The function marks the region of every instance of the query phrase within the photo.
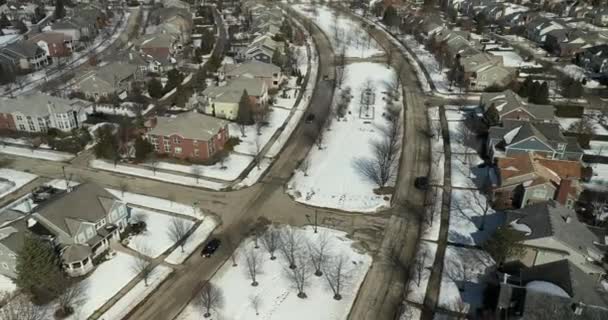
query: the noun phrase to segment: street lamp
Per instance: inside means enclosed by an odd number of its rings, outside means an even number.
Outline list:
[[[318,211],[319,210],[315,209],[314,220],[314,224],[311,220],[311,218],[309,214],[306,214],[305,216],[309,223],[309,224],[313,224],[314,233],[316,234],[318,231],[317,229],[318,225]]]

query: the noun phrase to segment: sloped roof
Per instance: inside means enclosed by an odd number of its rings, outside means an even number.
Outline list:
[[[480,103],[486,111],[492,105],[494,105],[498,111],[501,117],[519,108],[523,108],[535,118],[539,120],[554,120],[554,107],[550,105],[540,105],[528,103],[517,94],[510,89],[502,92],[492,93],[482,93],[480,100]]]
[[[84,183],[75,187],[69,192],[63,192],[39,205],[35,210],[37,214],[43,217],[55,226],[71,236],[74,236],[79,227],[82,222],[95,223],[107,216],[110,210],[109,201],[113,203],[119,200],[102,187],[93,183]]]
[[[236,65],[225,65],[226,75],[233,76],[240,76],[244,74],[250,74],[256,77],[272,77],[274,73],[278,73],[281,71],[280,67],[270,63],[266,63],[255,60]]]
[[[43,53],[45,52],[35,44],[27,41],[19,41],[15,42],[9,44],[0,50],[0,52],[4,53],[9,55],[16,56],[23,58],[31,58]]]
[[[220,130],[226,126],[228,122],[220,119],[195,112],[181,113],[175,117],[158,117],[157,122],[155,127],[149,131],[149,134],[160,136],[169,136],[177,134],[184,138],[200,140],[201,141],[208,141],[217,134]]]
[[[70,111],[76,111],[91,104],[90,102],[76,99],[69,100],[37,92],[28,95],[20,96],[12,99],[6,98],[0,98],[0,113],[5,113],[20,112],[29,115],[45,115],[49,113],[47,105],[50,103],[55,112],[62,113]]]

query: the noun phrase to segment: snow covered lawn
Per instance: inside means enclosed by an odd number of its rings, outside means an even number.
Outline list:
[[[485,288],[484,282],[482,277],[486,270],[494,265],[494,262],[488,254],[480,250],[461,247],[457,247],[448,245],[446,249],[438,304],[440,307],[459,312],[471,310],[481,306],[483,301],[483,292]]]
[[[166,262],[174,264],[180,264],[185,260],[206,240],[216,227],[217,227],[218,223],[213,217],[207,216],[203,221],[193,232],[187,239],[184,245],[183,250],[179,247],[174,250],[165,260]]]
[[[0,295],[8,293],[12,293],[17,290],[16,284],[13,281],[13,280],[3,275],[0,275]]]
[[[371,143],[381,138],[382,134],[377,126],[384,126],[386,122],[383,116],[385,108],[384,93],[384,82],[394,77],[394,71],[382,64],[365,62],[348,64],[343,88],[350,87],[352,91],[352,98],[345,116],[341,121],[333,120],[331,130],[325,131],[321,151],[317,146],[313,146],[307,157],[308,169],[306,173],[301,168],[297,170],[288,184],[288,193],[294,197],[296,201],[316,206],[363,212],[373,212],[381,208],[388,206],[389,202],[383,195],[377,195],[372,191],[378,186],[361,176],[354,167],[353,162],[359,159],[372,157]],[[375,100],[369,109],[367,117],[360,102],[361,93],[368,81],[375,90]],[[397,102],[395,106],[399,106],[401,102]]]
[[[312,19],[315,23],[327,36],[336,54],[340,54],[343,50],[346,57],[361,58],[365,58],[385,54],[380,46],[364,28],[361,24],[338,12],[326,6],[318,5],[313,6],[301,4],[291,6],[297,11],[307,17]]]
[[[117,164],[116,166],[112,163],[101,160],[92,160],[89,164],[90,167],[103,170],[121,173],[151,179],[189,186],[194,186],[217,190],[225,189],[228,185],[224,183],[215,182],[194,177],[187,176],[158,171],[155,173],[151,169],[130,165]]]
[[[398,36],[401,43],[412,51],[420,62],[421,67],[425,69],[429,75],[438,92],[447,94],[452,93],[449,81],[447,75],[448,68],[441,68],[436,58],[421,44],[411,35]],[[425,74],[419,74],[418,77],[422,79],[426,79]],[[415,60],[414,64],[418,64]]]
[[[153,269],[153,270],[147,281],[147,287],[142,279],[120,299],[109,308],[99,319],[122,319],[126,317],[131,310],[132,310],[157,288],[173,271],[170,267],[159,265]]]
[[[193,164],[191,165],[171,163],[169,162],[158,162],[157,168],[163,170],[180,172],[188,175],[199,176],[203,179],[206,177],[228,181],[235,180],[255,158],[252,156],[234,153],[230,153],[224,160],[223,164],[219,162],[211,166],[197,165]],[[145,163],[144,166],[152,167],[152,163]]]
[[[66,319],[75,320],[87,319],[90,316],[116,294],[136,276],[131,267],[136,259],[128,254],[117,252],[115,257],[98,265],[94,271],[84,280],[85,291],[82,303],[75,304],[75,313]]]
[[[452,189],[448,237],[448,242],[469,245],[480,245],[493,234],[496,229],[504,222],[504,215],[499,212],[495,212],[487,201],[485,196],[476,190],[464,190]]]
[[[439,120],[431,119],[433,115],[431,109],[429,112],[430,134],[433,136],[430,138],[431,152],[431,164],[432,164],[430,172],[430,184],[433,185],[442,186],[444,182],[445,155],[444,152],[444,143],[442,133],[441,124]]]
[[[589,155],[593,155],[608,156],[608,141],[592,141],[594,140],[590,141],[590,149],[588,149],[584,150],[584,153]]]
[[[482,141],[478,138],[476,134],[466,126],[464,121],[449,121],[448,125],[450,140],[450,145],[452,153],[476,153],[481,150]]]
[[[311,227],[303,229],[298,229],[298,234],[309,242],[315,244],[325,231],[329,236],[330,257],[338,257],[344,255],[348,272],[350,276],[349,285],[342,289],[342,300],[334,300],[332,292],[328,286],[325,277],[317,277],[311,274],[309,280],[309,285],[305,287],[306,299],[297,298],[297,291],[287,277],[286,260],[282,256],[278,255],[276,260],[270,260],[268,254],[262,247],[253,250],[260,250],[262,256],[261,273],[257,275],[258,286],[253,287],[246,271],[247,267],[244,253],[254,245],[251,239],[246,240],[238,247],[238,267],[233,267],[230,259],[223,265],[210,281],[222,289],[226,304],[216,312],[208,319],[252,319],[281,320],[288,319],[292,320],[305,319],[346,319],[361,284],[370,266],[372,259],[368,254],[356,252],[353,248],[353,241],[347,238],[344,232],[319,227],[319,233],[315,235]],[[177,319],[182,320],[197,320],[202,319],[202,309],[194,298]],[[252,298],[257,296],[260,300],[257,316],[250,302]],[[309,271],[314,272],[311,265]],[[308,257],[304,260],[309,263]]]
[[[173,219],[178,219],[183,220],[189,230],[194,224],[192,221],[177,217],[170,216],[170,215],[134,207],[131,207],[131,219],[146,221],[146,229],[143,233],[130,237],[128,244],[128,247],[148,256],[155,258],[159,256],[176,243],[169,235],[168,231]]]
[[[589,188],[590,189],[608,191],[608,164],[593,163],[595,164],[590,164],[593,170],[593,176],[589,182],[583,184],[585,188]]]
[[[10,169],[0,168],[0,186],[0,198],[1,198],[11,193],[16,191],[28,183],[32,181],[38,177],[36,175],[20,171]]]
[[[504,66],[508,67],[521,68],[542,68],[542,65],[537,64],[532,61],[524,61],[522,57],[517,53],[513,51],[489,51],[492,55],[499,56],[503,56],[503,62]]]
[[[190,216],[199,219],[203,219],[203,213],[199,207],[196,207],[192,204],[184,204],[160,198],[140,194],[127,192],[122,193],[121,191],[107,188],[106,190],[118,198],[129,204],[169,212]]]
[[[234,147],[234,151],[242,154],[254,156],[258,154],[258,146],[256,146],[256,140],[261,151],[264,147],[279,128],[284,125],[285,122],[289,115],[290,111],[282,108],[277,108],[271,107],[268,120],[269,124],[261,129],[261,135],[258,135],[256,125],[246,126],[245,131],[245,136],[241,133],[240,126],[236,123],[231,122],[229,125],[229,130],[231,137],[236,137],[242,141]]]
[[[554,66],[554,68],[560,71],[566,75],[576,80],[581,81],[584,79],[586,80],[584,87],[594,89],[592,88],[604,87],[598,81],[587,78],[587,71],[579,66],[573,64],[569,64],[564,66],[558,65]]]
[[[5,146],[0,146],[0,153],[2,153],[17,156],[53,161],[69,161],[76,157],[72,154],[63,152],[41,149],[35,149],[29,148],[4,145]]]
[[[479,166],[485,162],[476,154],[452,154],[451,165],[451,183],[453,187],[477,189],[478,188],[489,182],[489,167],[480,168]]]
[[[588,117],[589,121],[593,126],[594,130],[594,134],[599,135],[608,135],[608,129],[601,124],[600,121],[606,121],[606,119],[602,119],[602,116],[600,115],[585,112],[584,117]],[[580,118],[568,118],[556,117],[559,123],[562,130],[566,131],[570,129],[571,125],[582,119]]]
[[[441,222],[441,213],[443,205],[443,187],[433,187],[431,192],[433,192],[428,195],[433,197],[432,205],[428,205],[425,210],[427,210],[427,214],[431,217],[431,222],[425,225],[422,236],[422,239],[426,240],[437,241],[439,237],[439,233]]]
[[[426,292],[429,278],[431,274],[432,267],[434,263],[436,250],[437,250],[437,244],[432,242],[425,241],[421,241],[416,257],[416,261],[413,267],[412,277],[410,278],[409,285],[409,293],[407,296],[407,300],[413,302],[422,304],[426,295]]]

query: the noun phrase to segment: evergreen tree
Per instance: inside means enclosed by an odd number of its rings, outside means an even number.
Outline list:
[[[52,300],[56,295],[59,282],[63,280],[58,257],[51,244],[40,239],[32,235],[27,235],[24,240],[23,247],[19,250],[16,263],[16,269],[17,277],[15,281],[18,287],[22,290],[32,295],[35,302],[43,303]]]
[[[245,125],[252,125],[254,122],[253,116],[253,112],[250,98],[246,90],[244,90],[241,98],[239,104],[236,122],[240,124]]]
[[[0,27],[3,28],[9,27],[11,26],[11,22],[10,21],[5,13],[2,13],[0,16]]]
[[[282,67],[284,64],[284,57],[281,53],[279,49],[277,48],[274,52],[272,58],[272,63],[278,66]]]
[[[395,8],[391,5],[385,10],[383,18],[383,23],[390,27],[397,27],[399,24],[399,17]]]
[[[167,74],[167,82],[164,89],[164,93],[166,93],[172,90],[178,86],[180,85],[184,78],[184,76],[180,71],[176,69],[171,69]]]
[[[540,104],[548,104],[549,102],[549,90],[547,82],[546,81],[542,83],[539,88],[539,91],[536,104],[537,103]]]
[[[56,0],[55,6],[54,17],[56,19],[60,19],[64,17],[66,13],[65,10],[64,4],[64,0]]]
[[[206,89],[207,85],[206,80],[208,75],[206,70],[203,68],[199,68],[196,72],[193,79],[192,84],[193,88],[198,91],[202,91]]]
[[[528,98],[529,102],[534,103],[536,103],[539,93],[540,87],[539,83],[535,81],[533,81],[530,86],[528,92]]]
[[[150,97],[155,98],[157,99],[162,97],[163,95],[163,89],[162,84],[158,79],[154,78],[150,80],[149,79],[147,86],[148,92],[150,96]]]
[[[98,130],[98,139],[97,143],[94,148],[95,157],[115,161],[118,157],[118,150],[119,148],[117,139],[114,135],[111,128],[107,127],[103,127]]]
[[[498,111],[495,105],[492,103],[489,108],[485,111],[484,116],[484,121],[487,125],[489,127],[498,125],[500,122],[500,116]]]
[[[524,251],[518,242],[521,238],[520,234],[516,231],[505,227],[500,227],[481,247],[489,253],[499,266],[506,261],[507,258],[514,257],[518,257],[522,255]]]
[[[519,90],[518,93],[520,96],[525,98],[529,97],[529,93],[531,89],[533,80],[529,77],[526,77]]]
[[[145,160],[148,155],[153,151],[153,146],[146,140],[141,137],[137,137],[134,144],[135,150],[135,160],[138,162]]]

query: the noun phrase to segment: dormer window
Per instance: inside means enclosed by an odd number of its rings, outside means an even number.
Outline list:
[[[104,219],[102,219],[98,222],[95,224],[95,228],[98,229],[102,228],[106,223],[105,217]]]

